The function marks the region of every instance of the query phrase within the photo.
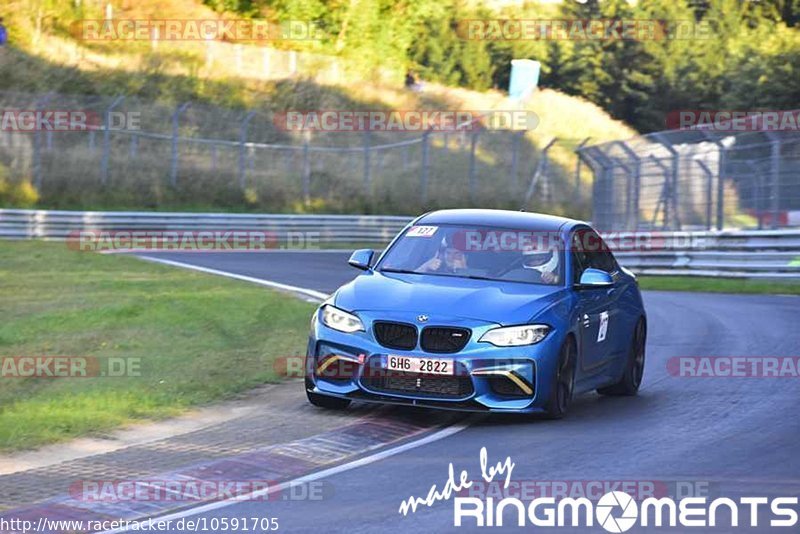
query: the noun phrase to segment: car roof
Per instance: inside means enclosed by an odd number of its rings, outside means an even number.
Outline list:
[[[541,231],[559,231],[562,227],[570,228],[576,225],[585,223],[572,219],[544,214],[518,211],[487,209],[448,209],[428,213],[420,217],[415,224],[450,224],[484,226],[517,229],[533,229]]]

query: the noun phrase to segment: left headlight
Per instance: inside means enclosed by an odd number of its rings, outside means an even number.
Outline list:
[[[325,305],[321,311],[322,322],[327,326],[331,328],[342,332],[351,333],[365,330],[364,326],[360,319],[353,314],[346,312],[331,305]]]
[[[544,339],[550,330],[550,326],[538,324],[498,328],[487,331],[478,341],[487,342],[500,347],[507,347],[533,345]]]

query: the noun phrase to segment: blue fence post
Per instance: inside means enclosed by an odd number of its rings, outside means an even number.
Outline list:
[[[472,133],[469,163],[469,189],[470,199],[473,204],[476,202],[477,192],[477,179],[476,158],[476,154],[479,132],[476,131]]]
[[[781,138],[777,133],[768,131],[766,134],[770,140],[770,154],[771,191],[770,195],[771,199],[771,226],[773,229],[779,227],[780,197],[781,185],[780,181],[781,167]]]
[[[104,113],[104,120],[103,151],[101,159],[101,181],[102,185],[107,185],[109,173],[110,145],[110,127],[111,113],[117,105],[118,105],[126,98],[123,96],[118,96],[106,110]]]
[[[137,156],[138,148],[138,135],[134,133],[131,135],[130,144],[129,154],[130,158],[134,158]]]
[[[42,154],[42,147],[41,130],[37,128],[37,130],[34,135],[33,150],[33,176],[34,184],[37,190],[41,191],[41,187],[43,183]],[[42,111],[43,106],[47,105],[52,96],[52,93],[48,93],[42,98],[38,100],[36,106],[38,111]]]
[[[368,197],[371,190],[371,149],[370,145],[371,139],[371,132],[368,128],[364,133],[363,141],[364,159],[363,182],[364,180],[364,195]]]
[[[246,164],[246,149],[248,126],[255,113],[254,111],[250,111],[244,117],[240,126],[239,158],[238,165],[239,186],[243,191],[246,186],[247,173]]]
[[[311,202],[310,186],[311,174],[310,151],[310,131],[306,131],[304,136],[303,153],[302,182],[304,206],[310,206]]]
[[[178,144],[179,138],[179,119],[181,114],[188,108],[191,103],[189,102],[185,102],[178,107],[172,115],[172,151],[170,177],[170,186],[177,187],[177,178],[179,167],[179,148]]]
[[[422,141],[422,158],[420,184],[420,201],[423,206],[427,203],[428,197],[429,166],[429,148],[430,140],[429,142],[430,131],[423,132]]]

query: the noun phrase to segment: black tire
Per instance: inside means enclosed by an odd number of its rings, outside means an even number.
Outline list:
[[[575,343],[572,337],[568,337],[560,351],[558,367],[554,376],[549,400],[546,408],[545,417],[549,419],[562,419],[567,412],[573,397],[574,389],[575,371],[575,367],[577,359],[577,352]]]
[[[351,400],[321,395],[308,391],[306,391],[308,400],[313,405],[325,409],[340,410],[347,408],[350,404]]]
[[[613,385],[597,389],[597,392],[603,395],[616,396],[635,396],[638,392],[643,376],[645,361],[646,331],[644,321],[640,319],[635,328],[628,361],[620,381]]]

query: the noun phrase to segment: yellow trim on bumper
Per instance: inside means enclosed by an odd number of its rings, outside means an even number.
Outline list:
[[[486,369],[473,370],[471,374],[480,376],[487,375],[500,375],[510,380],[521,390],[527,395],[532,395],[533,391],[523,379],[518,376],[511,370]]]
[[[326,359],[322,364],[317,367],[316,372],[317,375],[321,375],[328,367],[336,361],[340,360],[353,362],[358,364],[360,362],[356,359],[352,359],[341,355],[335,354]]]

